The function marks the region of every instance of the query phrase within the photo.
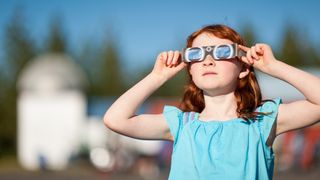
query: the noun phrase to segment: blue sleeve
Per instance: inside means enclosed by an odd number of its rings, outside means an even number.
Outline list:
[[[181,127],[183,111],[174,106],[164,106],[163,113],[165,117],[167,123],[170,129],[170,131],[173,137],[175,143],[179,135],[179,131]]]
[[[267,114],[262,116],[262,118],[258,118],[260,129],[260,131],[264,140],[264,141],[266,145],[269,136],[271,132],[273,125],[277,125],[273,123],[277,123],[277,118],[279,106],[282,102],[281,98],[277,98],[270,101],[266,101],[260,108],[259,112],[267,113]]]

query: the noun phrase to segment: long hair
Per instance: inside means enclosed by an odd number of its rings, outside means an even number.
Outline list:
[[[247,68],[249,69],[249,73],[246,77],[239,79],[234,93],[237,103],[237,114],[239,118],[248,119],[253,119],[260,113],[254,112],[257,107],[262,104],[262,100],[260,88],[256,78],[254,70],[252,66]],[[187,71],[189,79],[187,84],[185,88],[183,97],[179,107],[184,111],[190,111],[201,112],[205,107],[203,91],[196,86],[192,80],[191,75],[189,71],[191,66],[189,63],[187,66],[188,71]],[[187,42],[187,47],[191,47],[194,40],[197,36],[203,33],[208,33],[222,39],[228,39],[235,43],[242,45],[245,45],[245,42],[237,32],[231,28],[227,26],[217,24],[219,25],[209,25],[204,27],[193,33],[188,37]]]

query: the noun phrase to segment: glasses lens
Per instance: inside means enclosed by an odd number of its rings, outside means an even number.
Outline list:
[[[187,54],[187,56],[188,60],[192,61],[196,60],[200,60],[202,58],[203,54],[203,53],[202,49],[198,48],[192,48],[188,50],[186,54]]]
[[[231,55],[231,50],[230,46],[224,45],[222,45],[218,47],[217,48],[214,53],[215,53],[215,57],[219,59],[225,59],[230,57]]]

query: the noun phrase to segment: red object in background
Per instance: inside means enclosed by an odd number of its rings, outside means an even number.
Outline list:
[[[282,158],[283,160],[281,166],[285,167],[284,168],[284,169],[288,169],[292,167],[294,163],[294,155],[295,155],[293,146],[295,138],[297,133],[294,131],[288,131],[290,132],[286,132],[284,135],[281,147],[282,154]]]
[[[179,105],[179,101],[170,100],[158,99],[160,100],[155,100],[151,102],[149,106],[146,110],[147,113],[155,114],[159,114],[163,113],[163,109],[165,105],[169,105],[178,107]],[[166,167],[170,167],[171,162],[171,158],[173,142],[169,141],[164,141],[163,144],[162,149],[159,155],[160,160],[162,165]]]
[[[315,154],[316,146],[320,141],[320,125],[314,125],[303,130],[304,136],[304,144],[302,152],[301,162],[300,163],[301,167],[303,170],[307,170],[311,168],[315,162],[314,163],[315,158]]]
[[[315,164],[316,147],[320,142],[320,124],[318,124],[302,129],[286,132],[283,139],[281,151],[282,151],[282,156],[283,160],[281,166],[283,166],[285,170],[286,169],[290,169],[296,167],[302,170],[306,171],[308,170]],[[303,137],[303,143],[301,149],[300,148],[298,149],[302,151],[297,153],[297,149],[295,149],[298,138],[299,135]]]

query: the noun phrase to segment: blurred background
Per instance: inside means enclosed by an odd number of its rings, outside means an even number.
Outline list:
[[[137,140],[116,134],[104,127],[102,120],[104,113],[114,100],[151,71],[156,57],[162,51],[180,49],[184,47],[188,35],[205,25],[218,23],[227,25],[238,31],[246,40],[249,46],[259,42],[269,43],[278,59],[316,75],[320,76],[320,46],[319,1],[278,1],[247,0],[241,1],[192,0],[158,1],[137,0],[133,1],[81,0],[67,0],[63,1],[53,0],[0,0],[0,179],[167,179],[169,173],[172,143],[162,141],[147,141]],[[274,179],[302,179],[307,180],[320,179],[320,127],[319,123],[310,127],[286,133],[277,137],[274,146],[276,155]],[[138,113],[162,113],[163,105],[178,105],[186,78],[186,72],[181,72],[155,92],[141,107]],[[264,99],[282,97],[285,103],[304,98],[299,92],[289,85],[281,81],[257,72]]]

